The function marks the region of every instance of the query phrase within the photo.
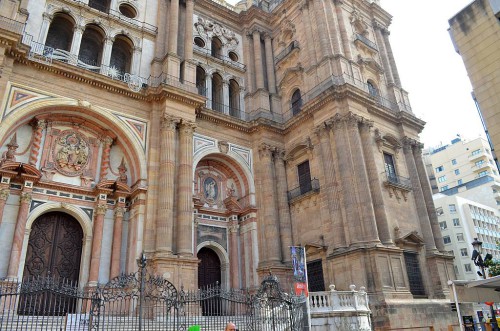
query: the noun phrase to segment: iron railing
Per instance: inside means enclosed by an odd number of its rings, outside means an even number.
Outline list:
[[[378,48],[376,44],[364,36],[360,34],[356,33],[354,37],[354,41],[358,40],[360,41],[367,46],[377,51],[378,51]]]
[[[310,192],[318,192],[320,189],[319,180],[315,178],[308,182],[304,183],[293,189],[287,192],[288,194],[288,200],[289,202],[293,200]]]
[[[210,49],[193,44],[193,50],[196,52],[205,56],[208,56],[214,59],[219,60],[224,64],[227,64],[236,67],[237,69],[244,70],[246,69],[246,65],[238,61],[233,60],[229,57],[221,54],[216,55],[216,56],[212,55],[211,51]]]
[[[297,49],[299,49],[299,45],[298,41],[294,40],[283,50],[274,58],[275,65],[276,64],[286,57],[289,54],[294,50]]]
[[[0,281],[0,331],[9,330],[70,330],[75,331],[106,330],[187,330],[189,326],[199,325],[202,330],[222,330],[229,321],[237,324],[239,330],[255,331],[302,330],[305,325],[306,317],[303,313],[305,298],[283,292],[276,277],[271,275],[265,278],[257,292],[252,293],[245,290],[224,290],[218,284],[199,290],[187,291],[182,288],[178,290],[166,279],[147,272],[147,260],[141,258],[138,272],[116,277],[106,284],[83,289],[77,283],[51,277],[38,277],[21,282],[9,281]]]
[[[386,179],[386,183],[390,185],[396,186],[396,187],[408,190],[411,190],[412,186],[411,184],[411,180],[408,178],[394,174],[385,172]]]

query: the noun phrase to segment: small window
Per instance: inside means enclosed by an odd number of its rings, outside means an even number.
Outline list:
[[[468,256],[468,252],[467,248],[462,248],[460,251],[462,257],[466,257]]]
[[[441,192],[447,190],[448,190],[448,185],[444,185],[446,186],[442,186],[440,189]]]
[[[120,13],[126,17],[131,18],[135,18],[137,15],[137,13],[135,9],[131,6],[127,4],[121,4],[119,7],[119,9]]]
[[[444,245],[445,244],[449,244],[451,243],[451,239],[450,236],[443,236]]]
[[[302,105],[301,91],[298,89],[296,90],[295,90],[292,96],[291,101],[292,115],[294,116],[300,113]]]
[[[436,213],[439,217],[440,216],[444,214],[443,209],[442,207],[437,207],[436,209]]]
[[[443,230],[447,229],[447,225],[446,221],[442,221],[444,222],[439,222],[439,223],[441,230]]]
[[[304,194],[311,191],[312,190],[311,175],[310,170],[309,161],[305,161],[297,166],[299,185],[301,194]]]
[[[231,60],[235,62],[238,62],[238,58],[239,59],[237,54],[234,52],[229,52],[229,54],[228,55]]]
[[[464,264],[465,271],[468,272],[472,272],[471,264],[470,263],[468,264]]]
[[[459,169],[455,169],[454,171],[455,175],[459,175],[460,174],[460,170]]]
[[[457,265],[454,265],[455,275],[459,275],[459,270]]]
[[[463,233],[458,233],[457,236],[457,240],[460,242],[466,241],[464,239],[464,237]]]
[[[457,160],[456,159],[452,159],[451,163],[452,161],[452,165],[456,165],[457,164]]]
[[[368,90],[370,95],[375,97],[379,95],[378,89],[376,87],[373,83],[374,82],[368,81],[367,84]]]
[[[485,160],[482,160],[475,162],[475,165],[478,167],[482,166],[485,162],[483,161]]]
[[[460,178],[457,182],[458,185],[462,185],[463,184],[463,180],[461,179]]]
[[[214,37],[212,38],[211,47],[211,55],[216,58],[221,58],[222,54],[222,49],[223,45],[220,39],[216,37]]]
[[[438,177],[438,182],[441,183],[446,181],[446,176],[445,175],[443,176]]]
[[[451,204],[450,203],[449,208],[450,213],[456,213],[456,206],[455,204]]]
[[[478,150],[474,150],[471,154],[473,155],[477,155],[481,153],[481,149],[476,149]]]
[[[444,171],[444,166],[441,165],[441,166],[435,168],[436,173],[438,173]]]
[[[482,177],[488,175],[488,171],[486,170],[479,172],[478,177]]]
[[[393,155],[384,152],[383,154],[384,158],[384,162],[386,174],[389,181],[392,182],[397,182],[397,176],[395,168],[394,159]]]
[[[454,218],[453,221],[453,225],[456,226],[460,226],[460,222],[458,218]]]
[[[204,48],[205,47],[205,43],[203,39],[199,37],[195,37],[194,40],[195,45],[201,48]]]

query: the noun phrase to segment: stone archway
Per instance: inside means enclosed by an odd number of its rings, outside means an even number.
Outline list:
[[[32,226],[27,248],[23,275],[23,279],[28,279],[32,277],[41,277],[50,276],[71,281],[76,283],[79,280],[82,249],[83,230],[78,221],[68,214],[60,212],[50,212],[42,215],[35,220]]]
[[[197,256],[201,261],[198,268],[198,288],[203,289],[211,286],[215,286],[216,284],[221,285],[222,276],[221,267],[221,262],[216,252],[208,247],[203,247],[198,252]]]

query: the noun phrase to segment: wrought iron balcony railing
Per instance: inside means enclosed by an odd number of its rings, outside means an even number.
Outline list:
[[[246,65],[238,61],[236,61],[227,56],[220,54],[214,56],[211,52],[211,50],[207,48],[198,46],[194,44],[193,47],[194,51],[202,55],[211,57],[212,58],[220,61],[224,64],[230,65],[235,67],[238,69],[242,70],[246,70]]]
[[[358,41],[360,41],[365,45],[377,51],[378,51],[378,48],[376,44],[364,36],[356,33],[355,36],[354,41],[360,40]]]
[[[412,187],[411,184],[411,180],[408,178],[394,174],[385,173],[386,177],[386,185],[390,185],[395,187],[409,191]]]
[[[292,41],[289,45],[276,56],[274,60],[276,64],[277,63],[279,62],[283,59],[290,54],[293,50],[298,49],[299,49],[299,45],[298,41]]]
[[[303,184],[287,192],[288,194],[288,201],[290,202],[295,199],[299,197],[303,196],[309,193],[319,192],[320,189],[319,180],[315,178],[308,182]]]

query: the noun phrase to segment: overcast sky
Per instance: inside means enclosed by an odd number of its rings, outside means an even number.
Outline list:
[[[472,89],[461,58],[455,51],[448,33],[448,20],[471,2],[471,0],[422,0],[418,1],[400,0],[381,0],[381,6],[394,17],[390,29],[391,33],[390,38],[403,88],[409,92],[410,100],[414,114],[428,123],[421,135],[421,141],[428,147],[435,147],[447,143],[459,134],[464,138],[472,139],[484,134],[478,114],[471,96]],[[235,4],[239,0],[227,0],[231,3]]]

